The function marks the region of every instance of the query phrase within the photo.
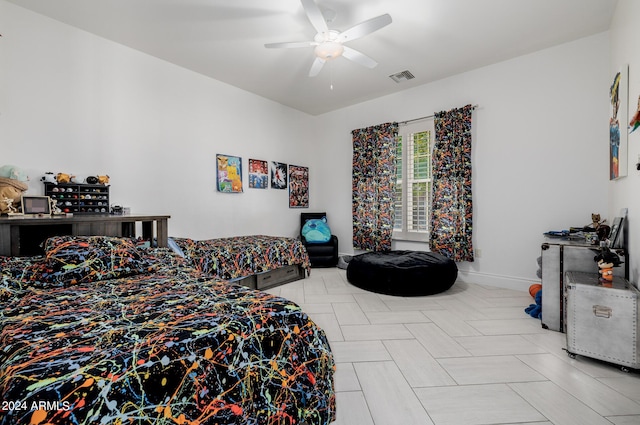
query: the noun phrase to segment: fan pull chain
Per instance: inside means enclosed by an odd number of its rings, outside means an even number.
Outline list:
[[[330,73],[330,90],[333,91],[333,66],[332,62],[329,63]]]

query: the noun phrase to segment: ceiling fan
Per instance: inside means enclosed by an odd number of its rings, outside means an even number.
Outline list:
[[[265,44],[265,48],[295,48],[315,46],[316,57],[309,72],[310,77],[316,76],[322,68],[325,62],[342,56],[368,68],[373,68],[377,66],[377,62],[371,58],[360,52],[344,45],[345,42],[351,41],[362,37],[380,29],[392,22],[390,14],[384,14],[362,22],[342,32],[328,28],[327,21],[319,8],[313,0],[301,0],[302,5],[309,20],[317,32],[313,41],[271,43]]]

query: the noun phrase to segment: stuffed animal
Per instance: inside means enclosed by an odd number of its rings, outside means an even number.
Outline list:
[[[98,177],[97,175],[98,183],[99,184],[107,185],[109,183],[110,177],[107,175],[99,175]]]
[[[323,243],[328,242],[331,238],[331,231],[327,223],[326,216],[321,219],[313,219],[307,220],[303,227],[301,232],[303,236],[308,243]]]
[[[16,180],[21,182],[25,182],[29,181],[28,175],[20,168],[13,165],[5,165],[0,168],[0,176],[9,179]]]
[[[80,184],[84,183],[85,179],[84,177],[76,175],[71,175],[70,180],[70,182],[76,184]]]
[[[0,188],[0,213],[2,214],[15,213],[19,211],[16,205],[20,203],[20,198],[22,193],[23,192],[10,187],[4,186]]]
[[[11,212],[16,212],[17,208],[20,205],[22,193],[29,189],[27,184],[18,180],[0,177],[0,213],[5,214]]]
[[[47,172],[41,177],[40,181],[47,183],[57,184],[57,182],[55,174],[51,172]]]
[[[20,204],[22,195],[28,188],[28,184],[26,183],[29,179],[25,172],[16,166],[10,165],[6,165],[1,167],[0,168],[0,213],[4,214],[16,212],[17,208]]]
[[[89,184],[97,184],[98,182],[98,177],[96,176],[87,176],[85,180],[86,183]]]
[[[542,291],[541,289],[536,292],[534,297],[535,303],[536,304],[531,304],[529,307],[525,308],[525,312],[531,316],[538,319],[541,319],[542,315],[542,305],[541,300],[542,295]]]
[[[72,182],[71,181],[72,175],[65,173],[58,173],[56,176],[56,181],[63,184]]]

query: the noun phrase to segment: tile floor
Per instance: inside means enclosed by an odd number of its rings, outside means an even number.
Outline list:
[[[335,269],[313,269],[310,277],[267,291],[298,303],[327,334],[336,359],[337,425],[473,425],[480,424],[561,425],[640,425],[640,374],[623,372],[615,367],[580,356],[571,360],[563,350],[566,334],[542,329],[539,321],[525,314],[523,309],[534,301],[525,292],[458,282],[446,293],[426,297],[404,298],[375,294],[358,289],[347,282],[345,270]]]

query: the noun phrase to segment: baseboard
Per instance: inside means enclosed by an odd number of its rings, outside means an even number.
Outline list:
[[[527,292],[532,284],[540,283],[540,280],[530,279],[525,279],[520,277],[516,277],[501,275],[499,275],[470,271],[458,270],[458,279],[464,282],[509,289],[519,290]]]

